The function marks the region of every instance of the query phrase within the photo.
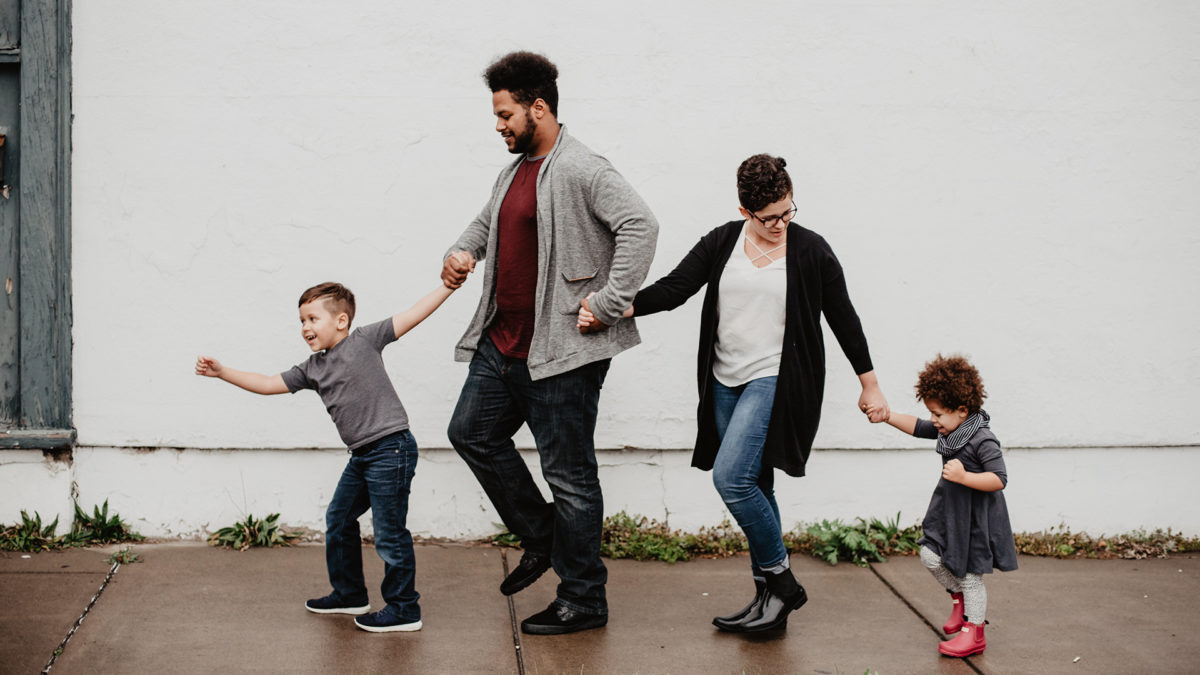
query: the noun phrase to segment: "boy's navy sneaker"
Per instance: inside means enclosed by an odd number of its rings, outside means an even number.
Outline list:
[[[367,603],[360,605],[343,601],[342,599],[332,594],[319,598],[307,600],[305,606],[308,611],[321,614],[338,614],[361,615],[367,613],[371,606]]]
[[[356,617],[355,624],[361,629],[372,632],[408,632],[420,630],[423,625],[421,620],[411,621],[398,617],[390,608],[385,606],[380,611]]]

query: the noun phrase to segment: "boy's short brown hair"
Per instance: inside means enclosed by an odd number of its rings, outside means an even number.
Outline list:
[[[326,282],[312,287],[303,292],[299,300],[298,307],[319,299],[325,299],[327,308],[335,315],[342,313],[346,313],[351,325],[355,314],[355,299],[353,293],[340,283],[332,282]]]
[[[981,377],[977,369],[962,356],[956,355],[945,357],[939,353],[936,358],[926,363],[918,378],[915,388],[917,398],[924,401],[935,400],[950,411],[964,406],[970,415],[976,413],[981,409],[986,393]]]

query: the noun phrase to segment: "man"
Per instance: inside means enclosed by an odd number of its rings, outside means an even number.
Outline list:
[[[506,596],[523,590],[552,566],[561,580],[551,606],[521,622],[524,633],[561,635],[607,624],[606,569],[600,558],[603,505],[593,441],[599,394],[612,357],[640,342],[634,321],[620,317],[645,279],[655,248],[658,225],[647,206],[608,162],[573,138],[557,120],[557,69],[545,56],[518,51],[498,59],[483,74],[492,94],[496,126],[511,153],[521,156],[500,173],[488,203],[450,249],[441,276],[447,287],[458,287],[479,260],[486,260],[486,278],[480,304],[454,356],[471,364],[449,427],[449,439],[477,477],[508,529],[520,537],[525,550],[521,560],[499,587]],[[546,503],[511,439],[523,423],[529,425],[554,502]],[[583,302],[607,330],[585,334],[576,327],[576,313]]]

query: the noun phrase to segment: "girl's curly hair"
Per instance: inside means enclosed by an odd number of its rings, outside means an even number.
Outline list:
[[[765,154],[757,154],[746,159],[737,169],[737,187],[739,201],[742,207],[754,213],[782,199],[792,192],[792,182],[786,170],[786,161],[781,157],[776,157]]]
[[[939,353],[936,358],[926,363],[924,369],[920,372],[915,389],[917,399],[925,401],[932,400],[936,401],[951,411],[964,406],[970,414],[978,413],[987,394],[978,370],[963,357],[956,355],[945,357]]]

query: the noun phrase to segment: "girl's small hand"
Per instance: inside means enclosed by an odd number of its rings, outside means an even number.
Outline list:
[[[196,375],[211,377],[219,377],[222,370],[222,365],[217,359],[206,356],[198,356],[195,368]]]
[[[948,481],[956,483],[962,483],[966,474],[965,469],[961,461],[957,459],[952,459],[944,464],[942,472],[942,477]]]
[[[883,410],[876,406],[868,405],[863,411],[871,423],[875,423],[888,422],[890,419],[890,410]]]

